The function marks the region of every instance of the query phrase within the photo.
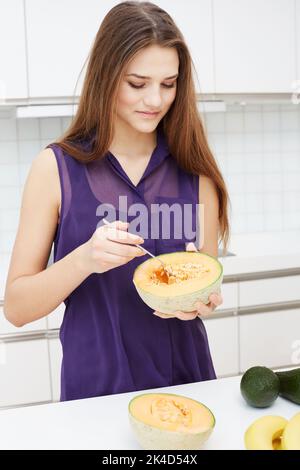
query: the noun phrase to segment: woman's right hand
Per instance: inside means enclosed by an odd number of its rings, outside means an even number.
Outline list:
[[[127,263],[136,257],[146,255],[143,251],[133,244],[141,244],[145,241],[141,237],[127,232],[128,227],[128,223],[118,220],[108,224],[97,228],[91,238],[85,243],[79,247],[79,262],[80,268],[88,274],[97,273],[103,273],[109,270]]]

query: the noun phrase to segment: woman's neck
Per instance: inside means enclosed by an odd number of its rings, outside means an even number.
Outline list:
[[[141,157],[145,158],[147,155],[151,155],[153,151],[157,144],[157,135],[156,130],[151,133],[144,133],[137,131],[127,132],[120,129],[115,131],[114,137],[109,149],[112,154],[121,156],[125,158],[134,156],[138,158]]]

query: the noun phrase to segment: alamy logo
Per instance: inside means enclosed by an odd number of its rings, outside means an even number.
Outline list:
[[[130,221],[130,232],[139,235],[145,239],[149,238],[154,239],[163,239],[167,240],[172,239],[178,240],[193,241],[200,248],[199,221],[200,218],[201,228],[203,232],[203,204],[181,203],[177,202],[170,204],[166,202],[160,203],[152,203],[149,208],[145,203],[135,203],[128,205],[128,200],[127,196],[119,196],[118,204],[117,208],[112,204],[103,203],[98,206],[96,212],[96,216],[101,218],[97,225],[97,228],[103,225],[102,218],[105,217],[108,221],[112,222],[118,219],[125,221]]]

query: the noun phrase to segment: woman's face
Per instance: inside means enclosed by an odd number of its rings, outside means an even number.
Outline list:
[[[125,70],[124,77],[120,85],[117,101],[116,120],[128,125],[138,131],[143,132],[153,132],[160,121],[168,111],[176,97],[177,77],[179,69],[179,60],[177,52],[175,48],[163,48],[159,46],[149,46],[138,53]],[[158,112],[154,116],[146,117],[140,111],[153,112]],[[135,75],[137,75],[150,78],[140,78]]]

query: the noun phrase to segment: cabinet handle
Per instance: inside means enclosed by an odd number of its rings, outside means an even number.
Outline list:
[[[47,338],[46,333],[47,335],[47,332],[39,331],[37,332],[33,332],[14,334],[6,334],[0,335],[0,343],[10,343],[19,342],[30,341],[34,340],[45,339]]]
[[[253,314],[260,313],[265,313],[283,310],[287,310],[300,308],[300,300],[295,300],[297,301],[288,301],[280,303],[269,303],[246,307],[239,307],[237,310],[239,315]]]

